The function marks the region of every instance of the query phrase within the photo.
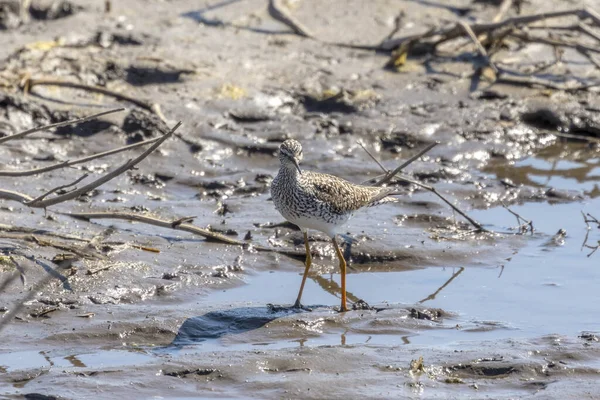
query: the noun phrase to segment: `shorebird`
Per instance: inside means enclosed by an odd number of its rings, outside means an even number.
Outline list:
[[[294,307],[301,307],[301,297],[312,260],[308,239],[308,229],[316,230],[322,232],[330,237],[339,261],[339,265],[341,276],[341,304],[340,311],[347,311],[346,286],[346,262],[336,240],[336,236],[354,212],[362,208],[373,206],[396,200],[391,195],[399,194],[395,189],[382,187],[358,185],[332,175],[300,170],[300,162],[303,157],[301,144],[297,140],[289,139],[281,144],[279,148],[280,169],[271,186],[271,195],[276,208],[286,220],[299,227],[303,233],[306,253],[305,269],[298,295]]]

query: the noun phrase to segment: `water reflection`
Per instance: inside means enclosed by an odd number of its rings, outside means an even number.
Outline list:
[[[441,286],[434,292],[425,298],[417,302],[417,304],[421,304],[429,300],[434,300],[439,293],[445,288],[457,277],[463,272],[465,268],[464,267],[460,267],[460,269],[456,272]]]
[[[511,164],[502,159],[493,160],[482,170],[496,175],[498,179],[510,179],[516,184],[522,184],[537,187],[551,187],[568,190],[581,190],[584,194],[593,198],[600,197],[600,156],[597,150],[592,149],[586,144],[570,144],[569,146],[559,143],[541,151],[534,157],[529,157]]]

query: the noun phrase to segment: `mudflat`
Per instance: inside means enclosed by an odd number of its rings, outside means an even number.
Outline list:
[[[480,31],[481,25],[574,7],[570,2],[416,1],[282,1],[236,0],[213,2],[128,0],[105,3],[89,0],[73,2],[34,2],[26,15],[20,15],[17,2],[0,2],[0,140],[18,132],[118,108],[124,111],[0,142],[0,306],[3,341],[0,345],[0,393],[7,398],[65,399],[130,397],[195,398],[596,398],[600,389],[600,360],[598,295],[600,222],[600,159],[595,28],[600,2],[587,2],[590,9],[508,30]],[[310,237],[315,261],[302,299],[313,311],[291,309],[303,272],[303,234],[282,219],[270,200],[269,186],[278,169],[277,146],[288,137],[303,142],[305,169],[331,173],[357,183],[379,178],[435,141],[440,143],[401,172],[416,185],[396,176],[388,183],[404,190],[397,202],[359,212],[351,219],[342,243],[349,263],[348,296],[355,309],[340,314],[338,261],[327,237],[314,231]],[[161,137],[181,121],[182,125],[134,168],[71,200],[40,208],[8,191],[33,199],[59,187],[47,200],[82,187],[142,154],[151,144],[42,173],[17,173],[70,161]],[[466,31],[432,49],[427,32],[450,35],[458,20],[472,29],[476,41]],[[425,187],[430,186],[470,218],[471,222]],[[286,26],[268,4],[293,19]]]

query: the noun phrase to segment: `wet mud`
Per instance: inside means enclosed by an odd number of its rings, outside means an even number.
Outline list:
[[[181,120],[183,124],[176,134],[135,168],[76,199],[44,210],[0,199],[0,278],[5,282],[0,293],[0,313],[6,318],[20,302],[22,307],[2,332],[0,348],[0,393],[7,398],[111,398],[117,393],[134,397],[197,398],[594,398],[599,393],[600,353],[597,301],[598,253],[590,254],[600,237],[598,226],[585,222],[581,212],[600,217],[600,155],[596,91],[562,91],[501,85],[473,91],[471,79],[460,74],[472,68],[473,54],[435,62],[411,56],[406,70],[392,73],[383,54],[301,38],[267,16],[265,1],[235,1],[202,6],[191,2],[112,2],[112,8],[88,1],[38,3],[28,19],[11,4],[0,7],[0,137],[120,106],[123,112],[0,144],[0,188],[36,196],[88,174],[94,179],[140,154],[138,149],[51,172],[22,177],[1,173],[34,169],[156,138]],[[403,171],[410,177],[434,188],[490,232],[479,230],[424,188],[396,179],[390,183],[404,190],[397,202],[357,213],[341,239],[349,263],[348,296],[355,309],[339,314],[339,270],[328,238],[314,231],[309,240],[315,261],[304,294],[305,309],[292,309],[303,269],[303,239],[296,227],[284,222],[271,203],[269,186],[278,169],[277,146],[286,138],[296,138],[304,144],[304,167],[363,183],[383,174],[358,140],[390,171],[434,141],[441,143]],[[393,1],[295,2],[294,14],[319,36],[357,44],[380,42],[394,27]],[[488,2],[457,1],[446,4],[404,0],[400,6],[412,17],[403,32],[414,33],[427,24],[461,17],[491,20],[496,8]],[[236,241],[233,245],[177,230],[123,220],[73,218],[72,213],[125,211],[200,227]],[[47,85],[19,86],[26,75],[30,80],[59,79],[127,94],[137,102],[77,88]],[[533,1],[522,5],[526,12],[551,10],[551,3]],[[574,57],[562,61],[574,70],[595,68]],[[551,55],[552,48],[536,48],[534,54]]]

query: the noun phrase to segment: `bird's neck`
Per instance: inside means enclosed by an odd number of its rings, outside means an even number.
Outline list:
[[[281,164],[280,168],[279,173],[280,174],[294,180],[298,179],[299,175],[300,175],[298,171],[294,165]]]

